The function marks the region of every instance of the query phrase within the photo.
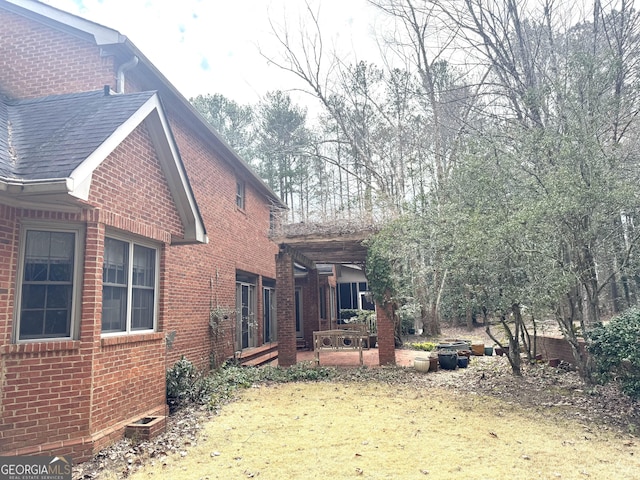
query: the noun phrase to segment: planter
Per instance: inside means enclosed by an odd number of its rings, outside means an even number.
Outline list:
[[[483,343],[475,343],[471,345],[471,349],[474,355],[479,356],[485,355],[485,348]]]
[[[495,350],[496,355],[501,356],[503,356],[504,352],[504,350],[500,347],[496,347]]]
[[[414,367],[416,371],[423,372],[428,372],[430,368],[430,360],[427,358],[418,357],[414,359]]]
[[[133,423],[126,425],[124,436],[137,441],[147,441],[158,435],[160,433],[165,430],[166,416],[156,416],[154,417],[145,417]]]
[[[457,366],[460,368],[467,368],[469,361],[469,357],[465,356],[459,356],[457,362]]]
[[[535,360],[539,362],[543,360],[543,355],[541,354],[536,354],[535,359]]]
[[[454,370],[457,368],[458,360],[458,355],[456,351],[440,351],[438,354],[438,361],[441,368],[447,370]]]
[[[470,342],[464,340],[454,339],[446,339],[437,345],[437,350],[448,350],[455,351],[470,350],[471,347]]]
[[[430,364],[429,371],[436,372],[438,371],[438,357],[434,356],[432,357],[430,357],[429,360]]]
[[[560,363],[560,359],[558,358],[551,358],[553,359],[549,359],[549,365],[552,367],[556,368],[558,367]]]
[[[493,354],[493,347],[485,347],[484,350],[484,355],[487,356],[492,356]]]

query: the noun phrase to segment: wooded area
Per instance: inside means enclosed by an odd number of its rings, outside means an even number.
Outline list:
[[[342,219],[381,223],[383,229],[371,242],[367,268],[371,285],[399,306],[401,314],[421,316],[425,333],[436,334],[442,320],[472,323],[475,317],[501,320],[509,343],[529,345],[536,319],[553,317],[580,357],[577,335],[609,316],[637,303],[640,261],[636,252],[640,231],[635,225],[639,211],[640,158],[638,154],[640,91],[640,18],[631,1],[621,0],[588,4],[543,0],[369,0],[387,21],[388,31],[378,31],[382,63],[347,63],[326,47],[317,10],[307,4],[307,28],[294,31],[272,24],[281,51],[263,53],[275,64],[297,76],[322,107],[319,118],[310,120],[305,109],[295,104],[287,92],[271,92],[259,105],[240,105],[220,95],[199,96],[191,100],[242,157],[246,159],[289,206],[290,222],[332,221]]]

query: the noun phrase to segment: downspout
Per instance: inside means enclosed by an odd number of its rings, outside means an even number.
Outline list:
[[[124,63],[120,65],[117,72],[116,85],[116,92],[119,94],[123,94],[125,85],[125,77],[124,73],[129,70],[133,69],[137,65],[139,60],[137,56],[134,55],[129,61]]]

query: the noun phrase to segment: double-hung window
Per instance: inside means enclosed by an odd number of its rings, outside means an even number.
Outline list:
[[[106,237],[104,250],[103,283],[102,333],[117,333],[155,330],[156,322],[157,288],[157,249],[153,247],[118,238]]]
[[[236,206],[240,209],[244,210],[245,208],[245,185],[243,181],[237,179],[236,184]]]
[[[17,340],[35,340],[51,338],[72,338],[74,334],[75,319],[74,302],[77,288],[80,283],[78,263],[81,258],[78,239],[80,228],[58,229],[51,229],[45,228],[27,228],[23,231],[22,242],[23,247],[22,252],[19,291],[19,309],[17,327]]]

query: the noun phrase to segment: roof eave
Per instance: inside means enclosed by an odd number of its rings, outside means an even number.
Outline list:
[[[0,191],[6,192],[10,194],[21,195],[40,195],[61,193],[68,194],[73,193],[74,181],[70,178],[58,178],[30,180],[7,178],[0,177]]]
[[[182,243],[207,243],[208,241],[204,224],[181,159],[158,95],[154,94],[144,104],[86,159],[71,173],[72,184],[76,191],[70,193],[84,200],[88,200],[89,188],[92,174],[95,170],[136,127],[145,122],[156,149],[175,204],[183,224],[184,232]]]
[[[31,13],[66,26],[77,31],[84,36],[92,36],[97,46],[125,43],[126,37],[115,30],[64,11],[40,2],[31,0],[1,0],[0,3],[5,3],[12,7],[19,9],[21,14],[27,14]]]
[[[244,159],[239,156],[233,149],[206,120],[195,108],[152,63],[126,36],[123,40],[120,45],[128,50],[130,54],[138,57],[141,65],[148,69],[151,74],[159,79],[163,89],[163,98],[165,102],[173,100],[173,103],[183,110],[192,120],[192,124],[206,140],[213,140],[214,149],[224,158],[222,159],[231,164],[238,164],[244,172],[248,174],[253,183],[263,195],[271,200],[276,207],[283,209],[289,208],[281,199],[255,172]]]

